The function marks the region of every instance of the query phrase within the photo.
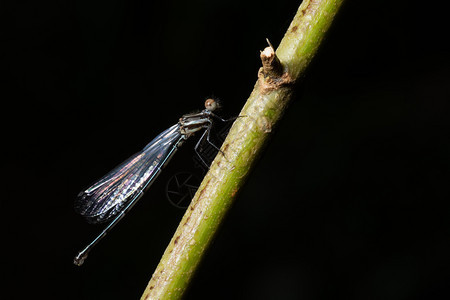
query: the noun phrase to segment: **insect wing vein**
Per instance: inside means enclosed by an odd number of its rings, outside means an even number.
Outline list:
[[[106,221],[115,215],[133,198],[145,190],[146,188],[156,176],[162,166],[165,162],[173,147],[180,139],[179,125],[174,125],[159,135],[153,140],[141,151],[132,156],[107,174],[82,193],[80,193],[75,205],[75,209],[91,223],[97,223]]]

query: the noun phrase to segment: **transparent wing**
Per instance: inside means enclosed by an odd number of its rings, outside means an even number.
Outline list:
[[[132,200],[143,192],[157,176],[163,166],[169,159],[173,155],[182,139],[178,123],[160,134],[153,140],[141,151],[132,156],[103,177],[86,190],[80,193],[75,203],[75,207],[76,211],[85,217],[91,223],[105,222],[114,216]]]

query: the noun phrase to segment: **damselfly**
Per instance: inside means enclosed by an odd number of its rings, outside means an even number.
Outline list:
[[[102,232],[75,257],[74,264],[81,266],[87,257],[89,252],[124,216],[136,203],[142,196],[145,191],[154,181],[181,144],[197,131],[205,129],[201,137],[195,146],[195,150],[198,154],[197,149],[204,138],[217,150],[221,150],[210,141],[210,133],[214,119],[227,121],[212,113],[218,106],[217,102],[209,98],[205,103],[205,109],[198,113],[187,114],[182,116],[177,123],[161,133],[140,151],[115,168],[87,189],[79,194],[75,204],[76,211],[87,219],[88,223],[95,223],[110,222]],[[204,162],[199,154],[200,159]]]

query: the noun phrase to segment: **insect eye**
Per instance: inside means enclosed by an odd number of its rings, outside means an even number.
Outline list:
[[[217,104],[215,100],[213,99],[207,99],[205,102],[205,108],[210,111],[214,111],[217,107]]]

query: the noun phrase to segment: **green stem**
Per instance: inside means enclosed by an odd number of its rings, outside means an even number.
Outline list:
[[[223,155],[219,153],[193,199],[143,294],[141,299],[179,299],[185,291],[209,245],[238,192],[244,183],[263,147],[271,135],[272,128],[276,125],[290,100],[296,82],[304,72],[311,61],[341,5],[344,0],[304,0],[278,48],[275,58],[271,47],[266,48],[261,55],[264,67],[260,71],[254,89],[242,110],[240,116],[233,125],[222,147]]]

